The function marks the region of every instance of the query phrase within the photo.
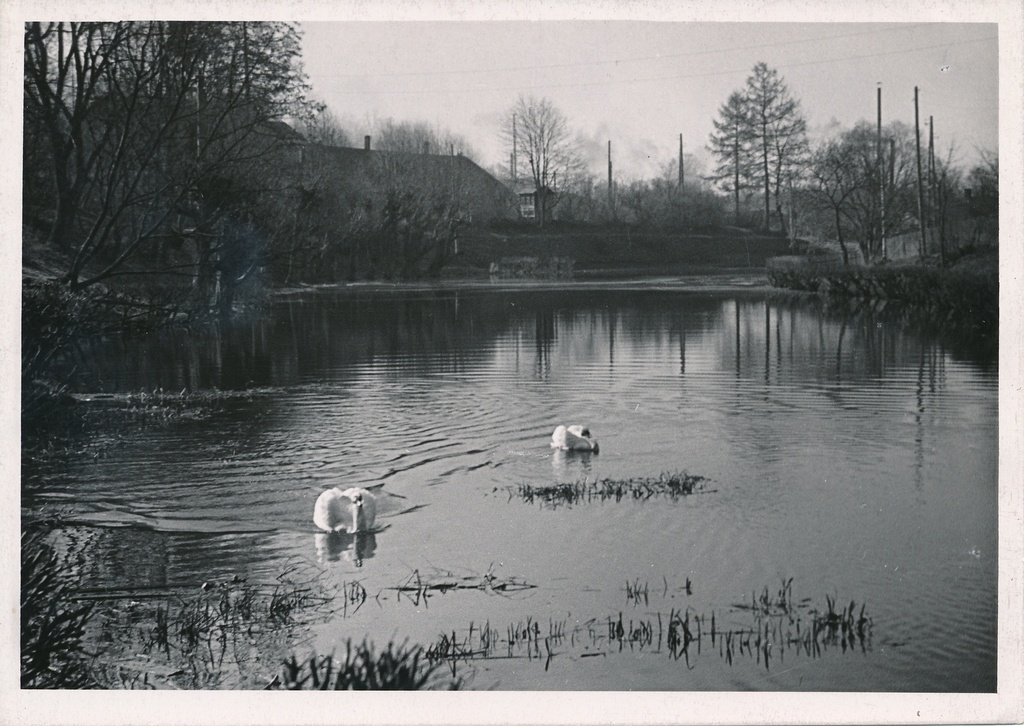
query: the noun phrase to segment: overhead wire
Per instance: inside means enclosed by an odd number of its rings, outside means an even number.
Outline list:
[[[885,28],[784,41],[778,41],[753,45],[736,46],[644,56],[640,56],[593,61],[583,61],[571,63],[545,64],[479,69],[451,69],[435,71],[416,71],[369,73],[325,73],[320,75],[338,78],[375,78],[452,75],[516,72],[531,70],[547,70],[588,66],[615,65],[627,63],[690,57],[743,50],[747,50],[803,44],[891,32],[911,30],[931,25],[930,23],[917,23]]]
[[[704,71],[685,74],[677,74],[617,79],[580,83],[536,83],[526,84],[529,88],[544,89],[581,88],[671,80],[682,80],[748,73],[749,68],[717,71]],[[993,35],[978,38],[950,41],[935,44],[835,58],[817,59],[806,61],[772,65],[777,69],[794,68],[905,54],[927,50],[997,40]],[[513,86],[464,86],[446,89],[388,90],[373,90],[374,95],[416,95],[445,93],[515,91],[523,88],[524,83]]]

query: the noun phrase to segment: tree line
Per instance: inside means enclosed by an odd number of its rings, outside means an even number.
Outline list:
[[[228,286],[245,278],[259,263],[250,242],[266,219],[266,202],[280,191],[271,167],[283,143],[274,124],[288,115],[305,116],[315,108],[301,67],[299,31],[292,23],[133,22],[29,23],[25,26],[23,220],[63,264],[60,279],[72,293],[131,280],[182,294],[190,292],[208,297],[210,285]]]
[[[230,312],[238,295],[255,277],[268,284],[335,280],[345,277],[412,277],[436,271],[451,252],[456,230],[466,215],[468,192],[456,164],[411,164],[410,155],[469,153],[468,144],[453,134],[418,123],[387,120],[376,123],[374,163],[358,170],[332,169],[322,149],[352,145],[350,135],[324,106],[313,101],[302,66],[300,29],[292,22],[27,22],[24,33],[23,208],[26,266],[45,265],[52,294],[87,296],[98,318],[102,306],[125,323],[173,313]]]
[[[54,256],[60,284],[73,294],[89,290],[127,319],[147,317],[151,311],[216,309],[227,314],[245,283],[260,275],[272,284],[374,277],[412,277],[437,273],[457,249],[459,228],[470,220],[474,191],[455,163],[424,165],[411,157],[472,155],[464,138],[426,124],[386,119],[374,124],[374,149],[384,152],[358,174],[332,172],[328,149],[360,145],[329,110],[311,100],[301,61],[301,34],[295,23],[132,22],[25,24],[23,221],[31,239]],[[686,183],[675,159],[657,177],[620,184],[592,174],[583,158],[583,139],[550,99],[521,96],[506,110],[499,133],[508,151],[508,163],[495,171],[514,191],[534,191],[538,224],[553,216],[570,221],[615,222],[671,230],[716,227],[728,222],[791,234],[794,216],[802,234],[836,240],[846,259],[850,246],[868,260],[880,258],[882,236],[898,234],[924,222],[941,238],[956,236],[956,216],[994,214],[998,192],[998,161],[993,154],[967,173],[957,168],[950,155],[929,154],[927,210],[915,203],[915,145],[911,129],[894,122],[882,129],[883,145],[866,122],[812,145],[801,106],[777,71],[758,62],[743,87],[731,93],[718,112],[708,144],[716,166],[704,175],[692,156],[682,157],[688,171]],[[514,195],[502,200],[505,216],[518,216]],[[960,192],[967,183],[976,194],[968,204]]]
[[[982,161],[968,171],[957,167],[952,146],[942,155],[929,134],[919,194],[917,163],[918,145],[915,129],[897,121],[876,129],[866,120],[812,142],[803,108],[778,72],[761,61],[755,65],[742,88],[733,91],[719,108],[707,146],[715,165],[708,174],[690,173],[686,184],[675,160],[665,166],[661,176],[620,185],[597,179],[583,163],[583,139],[548,98],[520,97],[504,115],[500,136],[509,153],[503,176],[514,187],[537,189],[537,222],[542,225],[553,213],[563,220],[616,221],[665,229],[713,227],[728,223],[836,244],[846,263],[857,253],[862,261],[873,262],[886,258],[885,240],[925,228],[942,254],[950,244],[962,247],[978,240],[982,233],[994,240],[998,195],[998,159],[994,153],[982,152]],[[695,166],[693,157],[683,157],[686,164]]]

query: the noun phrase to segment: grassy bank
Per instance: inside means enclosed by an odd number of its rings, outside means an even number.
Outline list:
[[[308,651],[304,635],[311,623],[335,615],[341,595],[324,586],[315,577],[298,569],[280,574],[275,583],[251,583],[236,575],[222,582],[205,582],[196,590],[155,587],[134,596],[125,592],[83,589],[75,561],[84,554],[74,546],[64,551],[51,543],[55,531],[67,525],[59,516],[27,522],[21,537],[21,687],[27,689],[189,689],[229,688],[375,690],[459,689],[463,681],[416,644],[388,642],[382,649],[369,640],[346,640],[343,654],[296,656],[295,651]]]
[[[873,266],[847,266],[834,262],[811,262],[789,258],[770,260],[766,271],[773,286],[811,292],[833,300],[858,302],[875,306],[891,304],[928,315],[933,321],[966,324],[982,329],[996,329],[998,321],[998,259],[994,250],[966,255],[952,264],[942,266],[933,261],[898,263]]]
[[[523,258],[535,258],[542,269],[548,260],[570,261],[576,278],[601,278],[701,273],[717,270],[764,269],[768,259],[789,252],[789,241],[783,236],[757,234],[745,229],[726,227],[698,232],[673,232],[615,224],[570,224],[554,222],[541,229],[531,223],[512,223],[464,230],[460,237],[458,255],[441,270],[445,278],[471,278],[488,276],[492,263],[501,264],[502,259],[521,266]]]
[[[934,261],[896,263],[871,267],[845,266],[834,261],[813,262],[786,258],[770,261],[766,272],[770,283],[777,287],[807,292],[818,296],[832,313],[849,317],[866,315],[877,323],[892,323],[910,327],[937,340],[950,349],[955,356],[987,363],[995,360],[998,353],[999,290],[998,259],[996,250],[972,252],[945,266]]]

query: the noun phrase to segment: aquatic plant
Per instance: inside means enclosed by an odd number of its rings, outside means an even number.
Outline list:
[[[262,664],[287,652],[301,637],[301,628],[319,615],[325,615],[335,593],[307,573],[300,573],[293,567],[280,575],[274,583],[252,584],[237,575],[220,582],[206,582],[195,592],[161,598],[150,604],[132,601],[119,605],[115,603],[104,610],[109,614],[102,627],[114,647],[138,647],[150,657],[139,667],[112,658],[96,677],[111,687],[153,687],[157,683],[193,688],[261,683]]]
[[[626,590],[627,602],[632,602],[634,607],[640,604],[641,599],[646,607],[649,601],[649,590],[647,581],[642,586],[637,578],[631,583],[626,581]]]
[[[266,689],[307,690],[414,690],[433,689],[458,690],[463,685],[460,678],[448,680],[439,677],[440,663],[429,661],[423,648],[418,645],[388,643],[385,649],[377,654],[373,645],[365,640],[355,647],[348,639],[343,660],[330,655],[316,656],[300,661],[293,655],[284,661],[281,674],[268,685]]]
[[[30,532],[24,531],[21,537],[21,688],[91,688],[97,685],[89,666],[91,656],[85,649],[83,643],[86,627],[93,613],[92,604],[75,602],[72,596],[68,572],[57,555],[45,540],[45,531],[38,530]]]
[[[466,636],[460,640],[454,630],[449,634],[444,632],[424,651],[430,663],[446,663],[451,669],[452,677],[456,676],[456,663],[478,659],[502,658],[506,659],[525,658],[530,661],[543,659],[546,671],[555,655],[554,649],[567,637],[567,620],[548,620],[547,627],[543,628],[540,621],[528,618],[507,625],[503,639],[501,632],[492,627],[489,620],[479,627],[471,622]]]
[[[365,588],[360,582],[343,582],[342,587],[342,600],[343,604],[342,615],[346,618],[349,614],[349,607],[352,607],[351,615],[359,610],[366,601],[368,596]]]
[[[510,501],[514,496],[530,504],[536,502],[553,507],[598,501],[646,500],[655,497],[667,497],[672,499],[697,493],[710,493],[716,490],[706,489],[707,478],[682,472],[664,473],[657,477],[619,479],[579,480],[575,482],[540,486],[521,484],[517,487],[507,487]]]
[[[731,607],[729,613],[749,613],[748,623],[736,623],[734,615],[726,618],[719,612],[701,613],[689,607],[642,613],[618,613],[601,618],[577,619],[547,619],[547,623],[531,616],[508,624],[503,630],[486,621],[482,626],[471,621],[468,630],[444,632],[424,651],[429,661],[448,665],[454,677],[456,664],[489,659],[522,659],[544,664],[545,671],[567,649],[579,658],[606,657],[620,651],[659,653],[692,669],[696,658],[706,651],[717,654],[729,665],[744,657],[770,670],[773,659],[784,660],[788,653],[816,659],[831,648],[841,648],[843,652],[857,647],[865,654],[870,648],[872,622],[861,603],[859,610],[853,602],[838,611],[835,597],[827,595],[824,609],[811,608],[810,599],[793,600],[792,578],[783,579],[777,592],[767,588],[752,595],[752,603],[742,603]],[[646,583],[627,582],[628,597],[633,602],[642,598]]]
[[[737,610],[750,609],[757,617],[782,615],[791,613],[795,609],[792,598],[792,585],[793,577],[782,580],[779,590],[774,593],[769,593],[769,589],[766,585],[760,595],[755,592],[751,593],[751,603],[736,603],[732,606]]]
[[[124,432],[136,432],[145,428],[161,429],[185,422],[196,422],[208,419],[236,405],[257,403],[267,395],[267,389],[250,389],[243,391],[188,390],[170,391],[157,388],[116,394],[100,393],[69,393],[51,401],[44,416],[31,420],[23,415],[22,447],[23,469],[30,478],[34,470],[65,461],[86,459],[103,460],[131,437]],[[109,436],[96,436],[97,430],[114,432]]]
[[[537,587],[516,576],[504,578],[499,577],[491,570],[482,575],[474,574],[458,576],[450,572],[421,573],[417,568],[400,584],[390,589],[396,592],[399,600],[404,596],[414,605],[427,604],[429,597],[435,594],[442,594],[455,590],[471,590],[480,591],[490,594],[506,594]]]
[[[267,389],[252,388],[241,391],[191,390],[184,388],[179,391],[171,391],[158,387],[151,390],[140,390],[114,394],[100,393],[74,394],[70,396],[86,423],[90,425],[130,425],[134,426],[167,425],[186,420],[193,421],[205,419],[237,403],[253,403],[266,395]]]

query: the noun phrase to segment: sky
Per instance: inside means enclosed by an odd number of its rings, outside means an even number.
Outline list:
[[[699,173],[712,167],[707,145],[719,109],[732,91],[742,88],[757,61],[777,70],[801,106],[814,138],[863,120],[876,123],[877,87],[881,82],[883,124],[893,120],[914,124],[914,87],[918,86],[922,139],[927,143],[927,119],[934,117],[936,153],[945,158],[952,146],[955,161],[968,166],[978,161],[980,151],[997,151],[999,96],[998,26],[994,23],[935,22],[865,23],[771,23],[654,21],[642,19],[614,20],[313,22],[304,24],[304,64],[315,95],[339,117],[359,144],[375,118],[427,122],[466,137],[476,161],[489,169],[506,162],[509,152],[499,140],[499,120],[520,94],[549,98],[581,136],[592,173],[607,173],[607,141],[611,141],[616,179],[629,180],[657,175],[678,155],[679,134]]]

